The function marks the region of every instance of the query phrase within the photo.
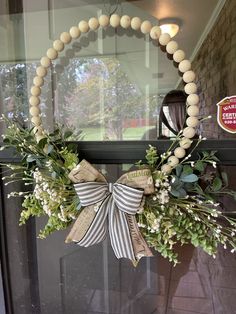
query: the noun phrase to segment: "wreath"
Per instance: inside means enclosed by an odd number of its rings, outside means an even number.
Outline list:
[[[197,160],[191,161],[191,154],[204,138],[200,136],[192,148],[193,139],[200,121],[199,116],[199,98],[196,93],[195,74],[191,69],[191,62],[185,58],[185,52],[178,48],[177,42],[170,39],[169,34],[161,33],[160,26],[154,26],[148,21],[142,21],[137,17],[121,16],[114,14],[109,17],[102,14],[99,19],[92,18],[70,28],[69,32],[63,32],[58,39],[53,42],[53,47],[48,49],[37,68],[29,100],[32,128],[24,129],[18,122],[3,115],[2,119],[7,126],[3,139],[4,144],[0,149],[14,147],[22,157],[20,164],[5,164],[9,169],[4,178],[6,185],[21,180],[26,187],[25,191],[9,193],[8,197],[23,197],[20,224],[25,224],[30,217],[48,216],[48,220],[43,230],[39,232],[39,238],[44,238],[55,231],[64,229],[74,223],[65,242],[74,242],[85,247],[101,242],[109,234],[112,247],[117,258],[129,258],[135,265],[142,256],[153,256],[150,246],[176,264],[179,260],[175,248],[176,244],[192,243],[214,257],[220,244],[234,252],[236,248],[235,232],[236,228],[236,220],[225,215],[220,210],[219,196],[223,194],[233,196],[236,200],[236,193],[228,188],[226,173],[208,172],[209,167],[215,168],[219,161],[215,152],[201,152]],[[187,95],[187,113],[186,126],[177,136],[165,153],[159,154],[156,148],[149,146],[146,152],[146,162],[137,162],[136,169],[121,176],[116,183],[108,183],[105,177],[86,160],[80,161],[76,145],[67,142],[74,132],[58,125],[52,133],[43,130],[40,111],[40,94],[47,71],[52,62],[72,39],[76,39],[83,33],[100,28],[107,28],[109,24],[113,27],[131,28],[144,34],[149,34],[152,40],[159,41],[159,45],[165,47],[168,54],[173,56],[173,60],[177,63],[185,84],[184,90]]]

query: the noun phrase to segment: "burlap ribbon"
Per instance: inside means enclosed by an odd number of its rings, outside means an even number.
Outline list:
[[[73,241],[82,246],[87,247],[100,242],[104,240],[108,231],[109,233],[112,247],[117,258],[127,258],[135,262],[139,260],[142,256],[153,256],[141,234],[137,225],[135,215],[142,207],[144,195],[150,194],[154,192],[154,187],[150,169],[143,169],[129,172],[120,177],[116,183],[107,183],[105,177],[87,161],[83,160],[76,168],[72,170],[69,176],[74,183],[75,189],[82,205],[84,207],[72,228],[65,242]]]

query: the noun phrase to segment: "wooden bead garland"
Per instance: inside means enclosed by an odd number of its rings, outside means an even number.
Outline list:
[[[72,38],[75,39],[79,37],[81,33],[79,28],[76,26],[74,26],[70,28],[69,32]]]
[[[199,114],[199,107],[195,105],[191,105],[193,106],[189,106],[187,109],[187,114],[190,116],[198,116]]]
[[[187,126],[192,127],[197,127],[199,124],[199,120],[198,118],[194,116],[191,116],[187,118],[186,121]]]
[[[187,83],[184,88],[186,94],[192,94],[196,93],[197,89],[197,85],[195,83],[191,82],[192,83]]]
[[[174,167],[178,165],[179,161],[179,160],[176,156],[172,155],[174,156],[170,156],[168,159],[168,164],[172,167]]]
[[[161,35],[161,30],[159,26],[156,26],[152,27],[152,28],[150,32],[150,37],[155,40],[159,39],[159,38]]]
[[[192,143],[192,142],[189,138],[185,138],[185,137],[181,139],[179,143],[180,147],[184,148],[185,149],[191,148],[190,147]]]
[[[190,70],[189,70],[183,74],[183,80],[185,83],[189,83],[194,81],[196,76],[194,72]]]
[[[179,63],[179,67],[178,67],[180,72],[184,73],[185,72],[189,71],[191,68],[191,62],[188,60],[184,60]]]
[[[89,29],[89,26],[87,21],[83,20],[79,22],[78,27],[82,34],[83,33],[87,33]]]
[[[42,66],[38,66],[40,67],[37,67],[36,72],[39,77],[43,77],[46,76],[47,72],[47,69]]]
[[[196,105],[198,104],[200,100],[198,95],[196,94],[190,94],[187,98],[187,104],[191,106],[192,105]]]
[[[40,101],[39,97],[35,96],[31,96],[29,99],[29,102],[31,106],[38,106],[40,102]]]
[[[159,42],[162,46],[166,46],[169,42],[171,39],[170,35],[166,33],[162,34],[161,34],[159,38]]]
[[[46,51],[48,52],[46,53],[48,58],[52,60],[56,59],[58,57],[58,53],[54,48],[50,48]]]
[[[53,48],[59,52],[63,51],[64,47],[64,42],[63,42],[60,40],[55,40],[53,43]],[[64,35],[63,39],[65,37]]]
[[[179,49],[177,42],[171,39],[170,35],[166,33],[162,34],[159,26],[154,26],[148,21],[143,21],[138,17],[131,18],[127,15],[120,16],[114,13],[110,18],[106,15],[101,15],[98,19],[94,17],[90,18],[88,22],[83,20],[79,22],[78,26],[72,26],[68,32],[61,33],[60,38],[53,42],[53,47],[47,50],[47,56],[42,57],[40,61],[41,65],[36,70],[37,76],[33,79],[34,85],[31,89],[31,95],[29,99],[30,106],[31,121],[35,126],[34,130],[37,141],[44,137],[44,133],[40,116],[40,110],[39,106],[40,102],[39,96],[41,92],[40,88],[44,82],[43,78],[47,73],[47,69],[51,64],[51,60],[58,58],[58,52],[60,52],[64,49],[64,45],[70,43],[72,39],[75,39],[79,37],[81,33],[85,33],[89,31],[89,29],[94,30],[98,29],[99,25],[102,27],[106,27],[110,24],[113,28],[120,26],[126,29],[130,27],[134,30],[139,30],[144,34],[150,34],[150,37],[155,40],[159,40],[160,45],[165,46],[168,53],[173,55],[173,60],[179,64],[179,71],[183,73],[183,80],[186,84],[184,88],[188,95],[186,103],[188,117],[186,120],[187,127],[183,129],[183,136],[179,142],[179,147],[175,148],[174,155],[172,155],[168,158],[167,163],[162,165],[161,169],[164,173],[169,174],[173,168],[177,166],[180,159],[186,155],[186,150],[191,146],[192,142],[191,138],[193,138],[195,134],[195,129],[199,124],[199,120],[197,117],[199,114],[199,108],[197,105],[199,102],[199,97],[196,93],[197,89],[197,85],[193,82],[195,79],[195,74],[191,69],[191,65],[190,61],[185,59],[185,54],[183,50]]]
[[[186,153],[184,148],[180,147],[177,147],[174,151],[175,158],[176,157],[180,159],[184,157]]]
[[[166,51],[170,54],[174,54],[178,49],[178,44],[177,42],[172,40],[172,41],[169,42],[166,47]]]
[[[179,49],[179,50],[176,51],[173,55],[173,60],[178,63],[179,63],[184,60],[185,56],[185,55],[184,51]]]
[[[49,57],[45,56],[41,58],[40,62],[43,67],[48,68],[51,64],[51,59]]]
[[[44,81],[42,77],[36,76],[35,76],[33,80],[34,85],[40,87],[44,84]]]
[[[108,26],[110,21],[108,16],[106,15],[101,15],[99,18],[99,23],[101,26],[102,27],[107,27]]]
[[[193,138],[195,134],[195,129],[192,127],[188,127],[184,129],[183,132],[183,136],[190,139],[191,138]]]
[[[41,90],[38,86],[35,86],[31,87],[31,94],[34,96],[39,96],[41,94]]]
[[[61,33],[60,37],[60,41],[64,44],[68,44],[70,43],[72,39],[70,34],[68,32],[65,32]]]
[[[140,18],[139,17],[135,17],[131,19],[131,28],[134,30],[139,30],[141,27],[142,22]]]
[[[113,14],[112,16],[111,14],[110,21],[110,25],[115,28],[117,28],[120,24],[120,16],[117,14]]]
[[[121,17],[120,22],[121,27],[125,28],[125,29],[129,28],[131,24],[131,20],[129,16],[127,15],[125,15]]]
[[[143,34],[147,34],[150,33],[152,26],[151,22],[147,21],[143,21],[145,22],[142,22],[141,27],[140,26],[141,31]]]
[[[90,29],[94,31],[99,27],[99,23],[97,18],[93,17],[89,19],[88,24]]]

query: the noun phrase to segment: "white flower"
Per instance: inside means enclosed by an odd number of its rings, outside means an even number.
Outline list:
[[[212,162],[212,165],[215,169],[216,167],[216,162]]]
[[[193,166],[194,168],[195,163],[193,162],[190,163],[192,168]]]

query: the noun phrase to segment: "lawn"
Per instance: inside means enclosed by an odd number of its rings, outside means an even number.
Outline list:
[[[145,127],[129,128],[125,129],[123,135],[123,140],[140,140],[146,131],[154,127],[152,126],[147,126],[149,127]],[[104,140],[104,128],[100,127],[102,128],[95,127],[97,128],[83,128],[83,136],[84,134],[83,140],[92,141],[100,141]]]

